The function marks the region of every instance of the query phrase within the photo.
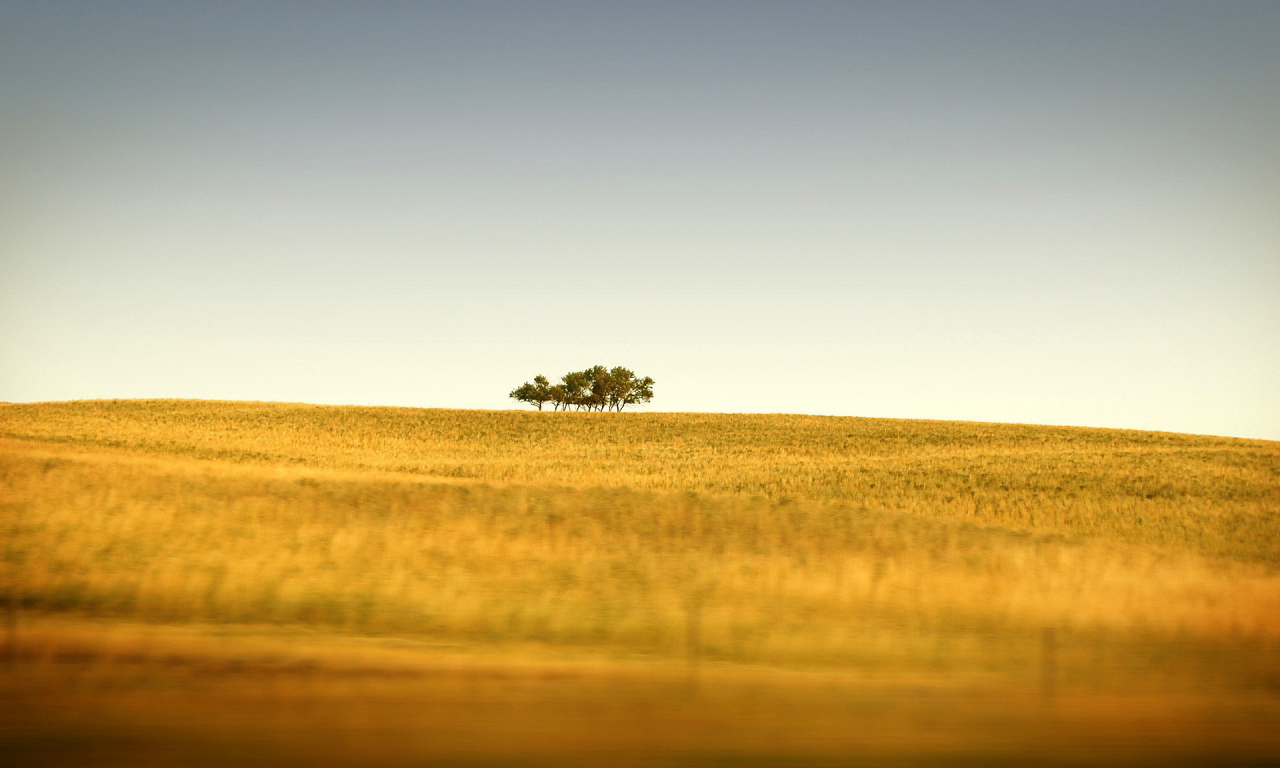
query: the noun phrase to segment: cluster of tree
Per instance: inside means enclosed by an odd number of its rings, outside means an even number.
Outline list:
[[[513,390],[509,396],[517,401],[534,405],[541,411],[546,403],[551,403],[555,410],[567,410],[571,407],[578,410],[603,410],[620,411],[627,405],[648,403],[653,396],[653,379],[649,377],[638,378],[632,371],[620,366],[610,369],[598,365],[582,371],[568,373],[563,376],[560,383],[552,385],[545,376],[540,375]]]

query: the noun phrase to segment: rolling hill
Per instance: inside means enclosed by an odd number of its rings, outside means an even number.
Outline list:
[[[158,400],[0,404],[0,499],[6,533],[4,583],[9,605],[0,746],[22,763],[136,764],[140,756],[168,755],[169,761],[423,764],[442,761],[725,764],[1026,760],[1141,762],[1280,759],[1280,444],[1267,441],[1104,429],[780,415],[478,411]]]

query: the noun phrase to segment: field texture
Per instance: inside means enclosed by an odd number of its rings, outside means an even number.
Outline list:
[[[7,621],[0,689],[0,750],[8,764],[548,764],[813,765],[1019,762],[1141,764],[1280,761],[1280,443],[1114,430],[776,415],[490,412],[183,401],[99,401],[0,406],[0,484]]]

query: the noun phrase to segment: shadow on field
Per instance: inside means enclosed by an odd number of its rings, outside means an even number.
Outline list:
[[[286,634],[263,627],[134,627],[30,614],[3,679],[0,744],[6,765],[667,765],[710,766],[795,765],[1261,765],[1280,757],[1276,683],[1178,674],[1177,668],[1204,668],[1204,648],[1165,648],[1145,669],[1087,668],[1098,649],[1082,649],[1060,633],[1025,639],[1041,653],[1038,669],[953,670],[949,673],[877,674],[874,669],[794,669],[740,665],[699,659],[621,658],[533,647],[450,650],[389,637],[367,638],[309,632]],[[1221,649],[1237,657],[1248,648]]]

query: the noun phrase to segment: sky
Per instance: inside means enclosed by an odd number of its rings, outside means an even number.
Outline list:
[[[204,3],[5,3],[0,6],[0,401],[167,397],[498,409],[518,407],[506,393],[535,375],[622,364],[657,381],[650,410],[807,413],[1116,427],[1280,439],[1280,3],[909,3]]]

